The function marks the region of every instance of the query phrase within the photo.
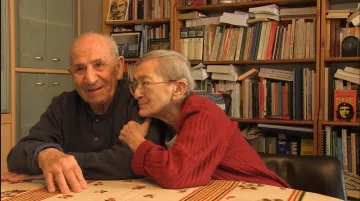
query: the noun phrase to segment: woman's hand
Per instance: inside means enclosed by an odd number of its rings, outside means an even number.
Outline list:
[[[134,121],[129,121],[123,128],[120,132],[119,139],[121,141],[128,145],[129,148],[134,152],[136,151],[138,147],[142,142],[146,140],[145,137],[146,136],[151,122],[151,118],[146,118],[144,122],[140,124]]]

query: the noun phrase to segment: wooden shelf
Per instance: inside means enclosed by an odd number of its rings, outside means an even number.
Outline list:
[[[40,73],[57,74],[71,74],[67,71],[69,70],[63,69],[64,70],[58,69],[47,69],[31,68],[19,67],[15,67],[15,72],[28,73]]]
[[[360,191],[358,190],[354,190],[346,189],[346,193],[348,197],[350,197],[360,199]]]
[[[329,58],[325,58],[325,61],[328,62],[350,62],[355,61],[359,62],[360,61],[360,57],[331,57]]]
[[[128,26],[137,25],[141,24],[152,25],[157,25],[166,23],[170,23],[170,19],[150,19],[148,20],[136,20],[118,21],[109,21],[104,23],[107,25],[111,25]]]
[[[324,125],[322,126],[326,125],[339,126],[360,126],[360,122],[343,122],[327,121],[320,121],[320,125]]]
[[[231,64],[284,64],[289,63],[287,64],[294,63],[315,63],[316,61],[316,59],[282,59],[278,60],[246,60],[228,61],[190,61],[191,64],[195,65],[201,63],[202,63],[205,65],[212,65]]]
[[[231,119],[240,123],[256,123],[273,124],[294,124],[301,125],[313,125],[314,123],[314,121],[310,120],[291,120],[273,119],[245,119],[231,118]]]
[[[316,5],[316,0],[264,0],[262,1],[247,2],[243,2],[224,4],[203,5],[199,6],[183,6],[177,7],[175,8],[179,11],[191,11],[196,10],[202,12],[221,12],[225,11],[228,12],[233,11],[237,9],[245,9],[251,7],[266,5],[273,4],[278,4],[276,5],[281,6],[302,5],[300,6],[309,5]]]

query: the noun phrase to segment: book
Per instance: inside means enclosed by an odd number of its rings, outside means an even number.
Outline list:
[[[334,90],[334,121],[340,121],[355,122],[356,120],[356,90]]]

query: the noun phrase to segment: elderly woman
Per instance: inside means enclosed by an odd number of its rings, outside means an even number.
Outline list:
[[[195,84],[190,74],[190,64],[183,56],[176,52],[164,50],[157,50],[149,53],[140,58],[133,75],[133,84],[129,87],[139,105],[139,114],[143,117],[148,117],[143,124],[139,125],[138,123],[131,121],[121,130],[119,138],[122,142],[126,143],[134,153],[132,160],[132,169],[136,174],[148,176],[164,188],[182,188],[206,185],[212,180],[236,180],[285,187],[290,186],[267,168],[259,156],[246,141],[240,131],[236,122],[230,120],[218,106],[209,100],[192,92]],[[144,138],[151,118],[157,118],[166,123],[170,128],[165,142],[166,148],[153,143]]]

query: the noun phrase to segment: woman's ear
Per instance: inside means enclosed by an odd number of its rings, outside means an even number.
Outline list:
[[[118,58],[117,56],[116,65],[116,70],[117,68],[116,72],[117,80],[118,80],[122,79],[123,75],[124,67],[125,63],[124,62],[124,58],[123,56],[119,56]]]
[[[187,87],[187,82],[184,80],[179,80],[175,82],[177,82],[177,86],[176,84],[175,89],[173,93],[173,97],[174,99],[178,99],[184,96],[184,95],[186,91],[188,86]]]

